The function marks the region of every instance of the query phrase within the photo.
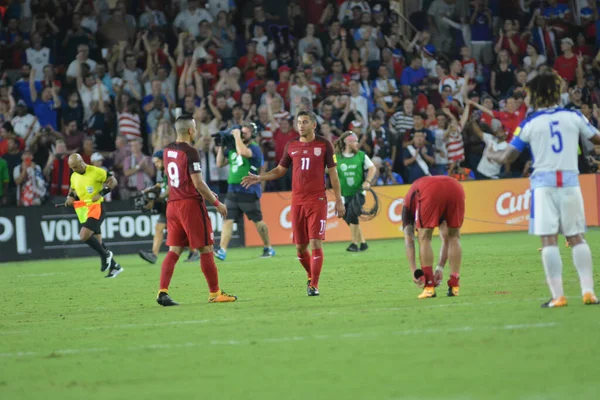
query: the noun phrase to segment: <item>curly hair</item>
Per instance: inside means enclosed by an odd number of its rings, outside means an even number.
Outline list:
[[[553,71],[546,71],[536,76],[534,79],[529,82],[528,89],[531,95],[530,103],[535,109],[549,107],[559,104],[561,93],[561,88],[562,78]]]
[[[354,132],[350,131],[346,131],[335,141],[334,145],[334,149],[336,154],[341,154],[344,152],[346,144],[345,141],[346,138],[354,134]]]

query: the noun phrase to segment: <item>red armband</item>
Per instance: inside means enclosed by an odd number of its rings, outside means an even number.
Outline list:
[[[217,207],[221,204],[218,199],[218,197],[213,204],[216,208]]]

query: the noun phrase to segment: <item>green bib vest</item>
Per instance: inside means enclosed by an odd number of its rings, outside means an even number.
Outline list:
[[[341,192],[344,197],[352,196],[361,189],[364,181],[364,168],[365,152],[360,151],[352,157],[345,157],[341,154],[338,155],[337,169],[341,185]]]
[[[250,159],[242,156],[236,153],[235,150],[230,150],[228,154],[229,165],[230,165],[228,180],[228,184],[239,184],[243,181],[241,180],[250,173],[257,174],[259,173],[258,168],[250,164]],[[257,145],[254,141],[247,146]]]

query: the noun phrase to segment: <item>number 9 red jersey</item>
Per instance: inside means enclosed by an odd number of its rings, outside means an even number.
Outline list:
[[[191,178],[191,174],[201,173],[201,164],[198,150],[186,143],[179,142],[175,142],[168,145],[163,152],[163,159],[165,171],[168,177],[169,191],[169,202],[187,199],[200,199],[201,197],[195,187]]]

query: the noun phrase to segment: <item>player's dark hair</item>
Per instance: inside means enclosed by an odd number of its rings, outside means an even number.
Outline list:
[[[562,82],[561,77],[552,71],[546,71],[539,74],[528,83],[528,88],[531,94],[531,105],[535,108],[541,108],[550,107],[559,103],[561,92],[561,84]]]
[[[176,123],[178,121],[186,121],[193,120],[193,116],[190,114],[184,113],[186,114],[182,114],[176,119]]]
[[[317,118],[315,114],[311,111],[307,111],[303,110],[303,111],[298,112],[297,117],[298,120],[301,116],[306,116],[310,118],[310,119],[313,123],[317,123]]]

